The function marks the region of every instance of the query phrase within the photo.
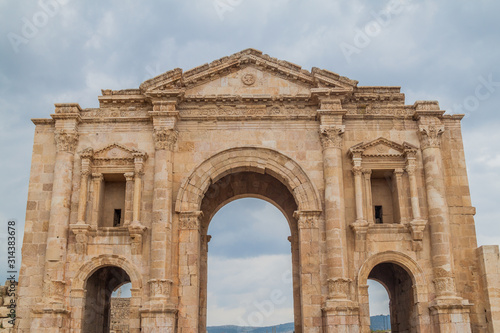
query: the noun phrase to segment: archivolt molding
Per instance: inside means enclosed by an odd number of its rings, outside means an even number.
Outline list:
[[[121,256],[104,254],[94,258],[82,265],[73,279],[71,285],[71,290],[83,290],[85,287],[85,283],[92,274],[99,269],[104,267],[113,266],[121,268],[129,275],[132,285],[132,289],[140,289],[142,286],[142,276],[137,267],[127,259]]]
[[[228,174],[239,172],[248,171],[271,175],[284,184],[290,191],[294,197],[298,206],[298,210],[311,211],[322,211],[318,193],[306,174],[297,162],[282,154],[271,149],[258,147],[238,147],[219,152],[199,165],[189,177],[184,180],[178,193],[175,208],[177,212],[196,211],[200,210],[202,200],[209,186]]]
[[[373,268],[377,265],[383,263],[392,263],[400,266],[407,271],[412,280],[414,287],[421,289],[417,292],[422,295],[422,288],[426,288],[426,279],[423,271],[416,261],[407,255],[406,254],[394,251],[386,251],[374,255],[365,261],[358,273],[358,286],[363,286],[367,284],[368,277]]]

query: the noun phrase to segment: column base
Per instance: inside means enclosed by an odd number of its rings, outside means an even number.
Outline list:
[[[70,324],[70,311],[61,303],[52,303],[48,304],[37,304],[32,310],[32,316],[30,330],[31,332],[50,333],[58,332],[61,333],[65,333],[69,332]]]
[[[470,314],[470,310],[472,306],[468,301],[458,297],[442,297],[434,300],[429,307],[431,316],[432,324],[436,332],[457,333],[471,333]]]
[[[361,333],[359,318],[359,307],[358,303],[348,300],[335,300],[331,299],[326,301],[322,309],[323,313],[324,329],[326,333]]]
[[[176,332],[177,311],[177,307],[163,299],[159,299],[155,300],[151,300],[144,308],[140,310],[141,318],[141,332],[150,333],[172,333]]]

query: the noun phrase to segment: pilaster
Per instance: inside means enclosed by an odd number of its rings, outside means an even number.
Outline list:
[[[194,333],[199,331],[199,301],[200,279],[200,253],[201,249],[200,234],[200,221],[203,215],[202,211],[190,211],[186,212],[179,212],[179,279],[180,283],[179,288],[179,298],[178,333]]]
[[[51,116],[55,121],[55,128],[54,135],[56,147],[56,156],[54,170],[54,176],[45,259],[45,267],[43,287],[43,300],[32,309],[33,316],[31,324],[32,331],[43,332],[48,332],[65,326],[58,326],[63,321],[68,320],[69,312],[65,303],[66,288],[65,273],[65,268],[71,199],[74,156],[78,141],[78,125],[80,121],[80,113],[81,109],[78,104],[55,104],[55,113]]]
[[[319,246],[320,240],[318,219],[322,212],[320,211],[295,211],[294,216],[298,223],[299,239],[300,272],[301,294],[302,332],[318,332],[318,325],[322,320],[321,288],[320,271],[320,250]]]
[[[431,238],[431,259],[434,277],[433,281],[436,295],[435,299],[431,302],[430,309],[435,327],[439,327],[439,332],[470,332],[469,306],[468,301],[461,298],[457,294],[454,276],[454,265],[450,237],[451,239],[449,210],[446,195],[446,190],[444,178],[442,157],[440,144],[445,128],[441,121],[442,111],[436,110],[430,110],[427,104],[426,109],[420,111],[418,101],[415,116],[418,122],[425,176],[425,182],[427,194],[429,214],[429,222]]]

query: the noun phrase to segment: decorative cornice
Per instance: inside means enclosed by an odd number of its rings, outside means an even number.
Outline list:
[[[343,146],[343,139],[342,137],[345,131],[345,125],[322,125],[320,128],[320,137],[323,149],[332,148],[336,148],[341,149]]]
[[[57,149],[57,151],[61,152],[62,151],[67,152],[73,154],[75,151],[78,141],[78,133],[70,131],[62,130],[56,130],[55,133],[55,138]]]
[[[165,150],[174,151],[175,144],[178,138],[178,131],[175,129],[159,128],[155,128],[153,132],[153,137],[155,142],[155,146],[156,150]]]
[[[420,125],[419,130],[421,145],[421,149],[432,148],[440,148],[440,140],[441,136],[444,132],[444,126],[440,125]]]

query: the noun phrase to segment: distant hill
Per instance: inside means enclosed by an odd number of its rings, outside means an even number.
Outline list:
[[[265,327],[244,327],[229,325],[223,326],[219,326],[207,327],[207,333],[267,333],[272,333],[274,328],[276,329],[276,333],[293,333],[294,329],[294,323],[289,323],[285,324],[278,325]]]
[[[244,327],[231,325],[207,327],[207,333],[272,333],[274,328],[276,328],[276,333],[294,333],[294,323],[287,323],[279,325],[264,327]],[[379,315],[370,317],[372,330],[390,330],[390,315]]]

